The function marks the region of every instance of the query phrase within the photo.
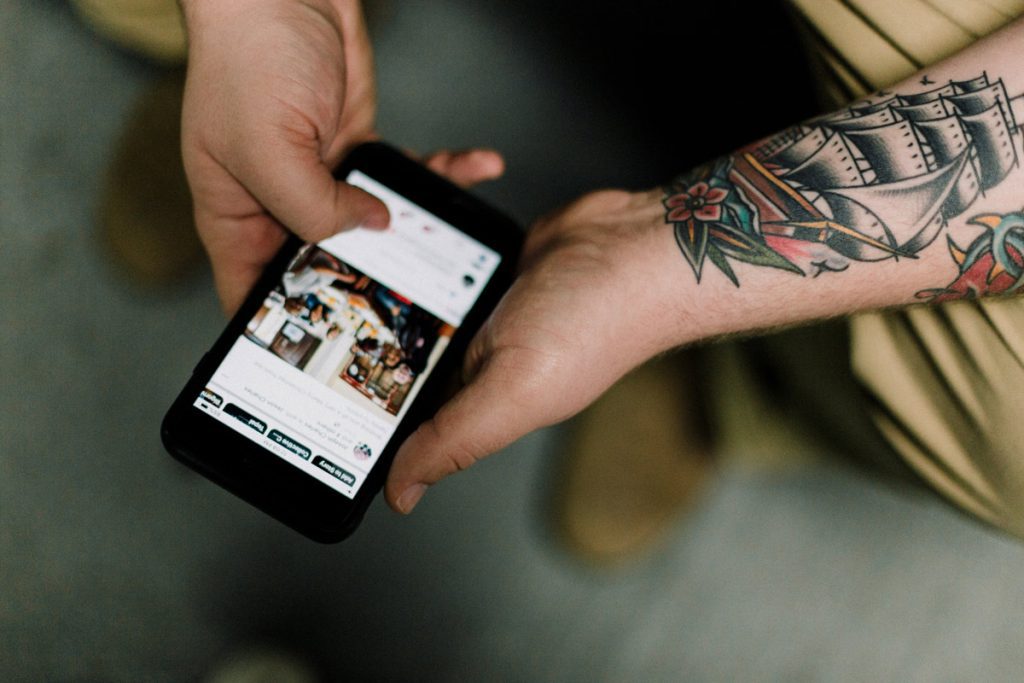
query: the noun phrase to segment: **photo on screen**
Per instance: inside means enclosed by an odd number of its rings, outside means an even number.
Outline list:
[[[413,396],[453,334],[455,328],[314,244],[301,249],[261,308],[246,326],[246,338],[350,400],[369,407],[380,415],[398,417],[409,396]]]

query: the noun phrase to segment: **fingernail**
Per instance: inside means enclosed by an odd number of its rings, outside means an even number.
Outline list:
[[[397,504],[399,511],[403,514],[409,514],[421,499],[427,488],[426,484],[415,484],[405,490],[398,499]]]
[[[374,212],[367,216],[362,225],[368,228],[381,229],[385,229],[389,226],[390,220],[390,215],[385,211],[383,212]]]

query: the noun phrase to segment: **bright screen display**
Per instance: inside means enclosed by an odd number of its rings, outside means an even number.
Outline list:
[[[302,248],[196,400],[194,406],[350,498],[356,494],[446,347],[499,265],[499,254],[357,170],[345,179],[385,201],[392,220],[386,232],[359,228]]]

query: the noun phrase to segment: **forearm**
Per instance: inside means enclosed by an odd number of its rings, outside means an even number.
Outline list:
[[[1024,147],[1017,121],[1024,123],[1024,22],[1019,21],[943,63],[838,112],[795,127],[679,177],[668,188],[644,195],[649,219],[648,246],[652,268],[675,274],[661,305],[676,326],[669,336],[680,342],[876,308],[1014,292],[1024,279],[1024,173],[1021,169]]]

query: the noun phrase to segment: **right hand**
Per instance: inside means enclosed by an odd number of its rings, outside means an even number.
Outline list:
[[[193,196],[197,229],[210,257],[220,298],[227,313],[235,311],[290,231],[313,243],[340,231],[360,226],[384,228],[390,220],[384,203],[366,192],[334,179],[331,171],[354,145],[376,137],[374,122],[376,103],[371,47],[359,0],[182,0],[189,34],[190,53],[183,114],[182,144],[184,160]],[[495,152],[478,151],[455,154],[443,153],[427,160],[428,165],[464,186],[501,175],[503,162]]]

